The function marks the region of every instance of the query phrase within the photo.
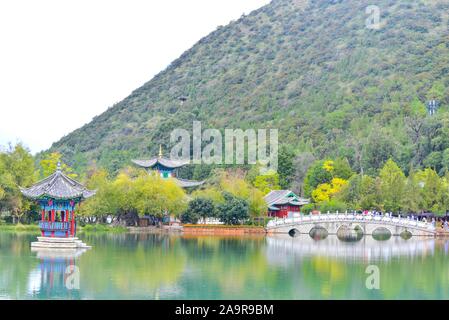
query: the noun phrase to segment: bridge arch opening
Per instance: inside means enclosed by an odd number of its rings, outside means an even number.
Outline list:
[[[312,239],[317,240],[321,240],[327,238],[329,234],[328,230],[322,226],[315,226],[309,231],[309,235]]]
[[[300,231],[297,229],[292,229],[287,233],[292,237],[298,237],[300,235]]]
[[[408,239],[412,238],[413,234],[410,231],[406,230],[404,231],[400,234],[400,237],[405,240],[410,240]]]
[[[387,228],[383,227],[379,227],[374,230],[373,229],[372,236],[373,238],[378,241],[385,241],[390,239],[392,235],[391,231]]]
[[[337,233],[337,238],[342,241],[349,242],[353,242],[360,241],[363,237],[364,233],[362,227],[359,225],[354,225],[342,224],[338,229],[336,235]]]

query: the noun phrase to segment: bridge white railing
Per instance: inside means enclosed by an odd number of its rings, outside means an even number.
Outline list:
[[[304,215],[296,216],[298,217],[282,218],[276,218],[268,222],[266,228],[275,228],[279,226],[305,223],[322,222],[331,222],[335,221],[350,222],[367,222],[385,224],[408,227],[413,227],[430,231],[435,231],[435,225],[430,222],[425,222],[407,218],[383,216],[377,216],[357,214],[344,214],[336,213],[334,214]]]

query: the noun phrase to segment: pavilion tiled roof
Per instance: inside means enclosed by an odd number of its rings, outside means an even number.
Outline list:
[[[265,200],[269,208],[274,208],[275,205],[282,205],[286,204],[301,205],[308,204],[310,200],[299,197],[290,190],[274,190],[265,196]]]
[[[164,157],[158,157],[147,160],[132,160],[133,163],[141,167],[146,168],[152,168],[158,164],[159,164],[165,167],[173,169],[179,168],[188,164],[189,164],[189,161],[172,160]]]
[[[183,188],[197,187],[202,185],[206,182],[204,181],[195,181],[178,178],[173,178],[178,185]]]
[[[65,200],[72,199],[86,199],[94,195],[97,192],[88,189],[78,182],[70,178],[61,171],[59,166],[55,173],[28,188],[20,188],[20,190],[25,197],[32,199],[37,199],[48,198]]]
[[[152,158],[148,160],[132,160],[132,162],[138,166],[142,167],[146,169],[152,169],[158,165],[171,169],[179,168],[184,166],[190,164],[189,160],[184,161],[180,160],[174,160],[163,157],[162,146],[160,146],[159,156]],[[180,187],[185,188],[191,188],[201,186],[206,181],[195,181],[178,178],[172,178]]]

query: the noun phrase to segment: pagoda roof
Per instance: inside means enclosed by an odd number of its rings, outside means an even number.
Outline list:
[[[184,188],[197,187],[202,185],[206,182],[204,181],[195,181],[178,178],[173,178],[176,183],[181,187]]]
[[[78,199],[86,199],[96,194],[96,191],[89,190],[78,182],[70,178],[61,171],[59,166],[55,173],[44,179],[38,182],[34,185],[28,188],[24,188],[20,187],[20,190],[25,197],[32,199],[40,199],[47,198],[63,200]]]
[[[167,168],[174,169],[182,167],[190,163],[188,162],[190,161],[171,160],[164,157],[157,157],[147,160],[132,160],[133,163],[141,167],[146,168],[152,168],[159,164],[159,165],[163,166]]]
[[[276,205],[286,205],[284,204],[299,205],[297,206],[308,204],[309,200],[300,197],[290,190],[274,190],[265,196],[265,200],[267,204],[270,208]]]

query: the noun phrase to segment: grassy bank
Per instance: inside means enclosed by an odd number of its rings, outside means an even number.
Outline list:
[[[34,225],[14,224],[0,224],[0,231],[20,232],[39,232],[40,230],[38,225]]]
[[[111,226],[99,224],[94,224],[92,225],[87,225],[78,228],[78,231],[87,233],[98,232],[104,232],[121,233],[125,233],[129,231],[126,227],[118,226]]]
[[[79,226],[78,228],[78,232],[92,233],[93,232],[104,232],[121,233],[128,232],[127,228],[123,227],[115,227],[104,225],[87,225],[83,227]],[[40,232],[40,227],[36,224],[0,224],[0,231],[19,232]]]
[[[264,228],[259,226],[243,225],[184,225],[183,230],[184,234],[197,235],[218,235],[223,236],[221,235],[232,236],[238,236],[252,234],[265,234],[266,232]]]

